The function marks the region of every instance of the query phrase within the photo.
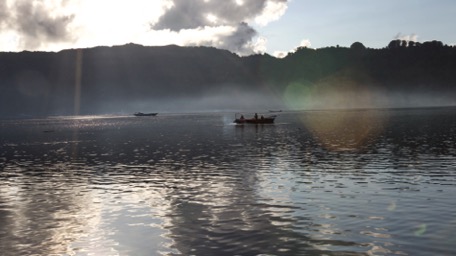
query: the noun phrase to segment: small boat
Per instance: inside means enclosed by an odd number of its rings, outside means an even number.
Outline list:
[[[234,123],[239,124],[272,124],[277,116],[275,115],[266,116],[266,117],[262,115],[259,118],[257,114],[255,114],[253,118],[244,118],[243,114],[238,117],[238,113],[237,115],[236,113]]]
[[[134,115],[139,117],[140,116],[155,116],[159,113],[147,113],[138,112],[134,113]]]

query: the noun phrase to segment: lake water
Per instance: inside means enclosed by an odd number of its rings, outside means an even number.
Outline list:
[[[456,255],[456,108],[451,108],[418,109],[285,112],[279,113],[274,125],[233,125],[234,114],[229,113],[180,115],[174,114],[160,114],[155,117],[128,117],[98,116],[76,118],[70,117],[24,120],[2,120],[0,124],[0,255],[11,255]]]

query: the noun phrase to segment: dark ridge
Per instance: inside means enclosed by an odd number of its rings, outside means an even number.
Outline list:
[[[337,87],[342,80],[390,93],[423,93],[430,97],[455,96],[456,82],[456,48],[437,41],[418,43],[394,40],[384,49],[370,49],[357,42],[349,48],[339,47],[331,47],[318,49],[301,48],[282,59],[278,59],[266,54],[241,57],[231,52],[210,47],[180,47],[175,45],[151,47],[134,44],[109,47],[103,46],[92,48],[63,50],[59,52],[0,52],[0,117],[58,115],[75,114],[75,105],[80,106],[78,114],[98,114],[110,109],[114,112],[132,111],[130,102],[161,102],[194,97],[225,90],[244,92],[267,91],[273,95],[282,95],[287,86],[292,83],[310,84],[314,86],[329,86]],[[236,98],[231,101],[236,105]]]

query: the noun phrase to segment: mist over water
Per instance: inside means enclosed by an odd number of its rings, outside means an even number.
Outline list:
[[[136,111],[177,113],[206,112],[223,112],[248,110],[252,111],[262,109],[285,109],[286,107],[280,95],[276,95],[262,91],[254,91],[244,90],[237,88],[223,87],[216,91],[210,91],[197,96],[188,96],[186,95],[179,97],[156,99],[137,100],[126,103],[124,109],[120,110],[125,113],[132,113]],[[100,112],[110,114],[115,113],[119,113],[119,103],[114,103],[100,107]]]
[[[228,112],[233,111],[238,112],[247,111],[251,112],[269,110],[287,110],[291,111],[314,110],[331,110],[408,108],[434,107],[445,106],[456,106],[456,101],[452,94],[431,92],[414,92],[410,93],[388,92],[366,87],[344,88],[339,89],[333,88],[323,88],[313,89],[302,84],[290,84],[283,94],[264,87],[260,88],[256,91],[244,89],[234,86],[222,86],[214,90],[210,90],[199,95],[183,95],[168,97],[128,100],[120,100],[100,102],[93,105],[81,106],[81,113],[88,114],[114,115],[118,114],[127,115],[138,111],[147,112],[182,113],[205,112]]]
[[[125,116],[58,117],[43,119],[5,120],[0,123],[0,248],[3,255],[221,255],[455,255],[456,219],[454,197],[456,190],[456,110],[452,108],[427,108],[421,109],[317,111],[281,112],[273,125],[233,125],[234,114],[215,113],[207,114],[160,114],[155,117],[140,118]]]

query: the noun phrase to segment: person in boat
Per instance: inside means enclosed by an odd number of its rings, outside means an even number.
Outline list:
[[[258,119],[258,114],[256,113],[255,112],[254,119]]]
[[[244,120],[244,116],[242,115],[241,114],[240,120]]]
[[[262,114],[260,118],[262,120],[264,120],[264,116]]]

